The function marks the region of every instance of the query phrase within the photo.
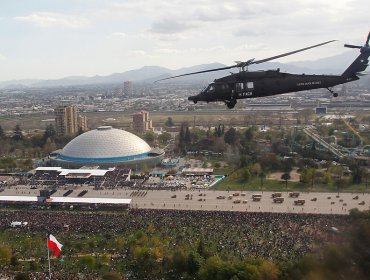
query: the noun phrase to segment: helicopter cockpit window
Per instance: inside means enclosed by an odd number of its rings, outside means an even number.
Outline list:
[[[212,93],[215,91],[215,87],[212,83],[211,85],[209,85],[206,91]]]
[[[254,83],[252,82],[247,82],[246,85],[248,89],[253,89],[254,87]]]

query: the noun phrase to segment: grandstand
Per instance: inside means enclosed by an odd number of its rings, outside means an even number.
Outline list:
[[[59,167],[38,167],[30,180],[28,185],[33,186],[42,186],[59,187],[67,185],[78,185],[93,186],[97,189],[111,189],[130,186],[134,183],[130,181],[131,169],[118,168],[116,167],[105,169],[94,169],[90,168],[72,169],[66,169]]]

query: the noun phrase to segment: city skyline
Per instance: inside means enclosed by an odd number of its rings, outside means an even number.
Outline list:
[[[156,65],[173,69],[207,63],[218,62],[230,65],[235,60],[259,59],[332,39],[338,39],[338,42],[288,58],[282,59],[281,62],[311,60],[344,53],[343,43],[363,44],[369,29],[367,18],[369,8],[365,1],[340,0],[335,2],[327,1],[308,1],[302,0],[294,2],[284,0],[259,2],[253,1],[165,1],[161,0],[149,1],[72,1],[21,0],[15,5],[13,1],[1,0],[0,22],[3,27],[0,31],[2,42],[0,46],[0,81],[23,79],[54,79],[70,76],[83,76],[106,75],[116,72],[121,72],[149,65]]]

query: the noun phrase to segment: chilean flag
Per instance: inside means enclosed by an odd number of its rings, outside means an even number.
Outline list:
[[[47,244],[49,249],[53,251],[54,251],[54,256],[57,257],[58,257],[61,251],[63,245],[57,241],[57,239],[51,234],[49,234],[48,237]]]

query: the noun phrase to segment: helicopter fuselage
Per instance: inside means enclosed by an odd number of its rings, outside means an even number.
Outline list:
[[[197,95],[187,98],[195,103],[199,101],[211,102],[216,101],[224,101],[230,108],[234,107],[237,99],[254,98],[299,91],[322,88],[330,88],[336,85],[359,79],[357,76],[345,77],[337,75],[313,75],[282,73],[278,70],[270,70],[266,71],[261,71],[251,72],[243,71],[217,79]]]
[[[233,108],[236,104],[238,99],[265,97],[274,95],[322,88],[326,88],[332,93],[335,98],[339,95],[330,88],[337,85],[358,80],[369,65],[370,48],[369,44],[370,40],[370,34],[369,32],[364,46],[352,45],[345,44],[344,46],[350,48],[360,50],[360,54],[344,72],[340,75],[313,75],[299,74],[283,73],[279,70],[255,71],[250,72],[246,70],[249,65],[263,63],[300,52],[328,44],[336,40],[333,40],[282,54],[259,60],[251,59],[243,62],[239,62],[235,65],[216,68],[183,74],[158,80],[159,81],[171,79],[185,76],[238,68],[241,71],[215,80],[197,95],[188,97],[188,100],[196,103],[200,101],[208,102],[221,101],[225,102],[228,108]]]

